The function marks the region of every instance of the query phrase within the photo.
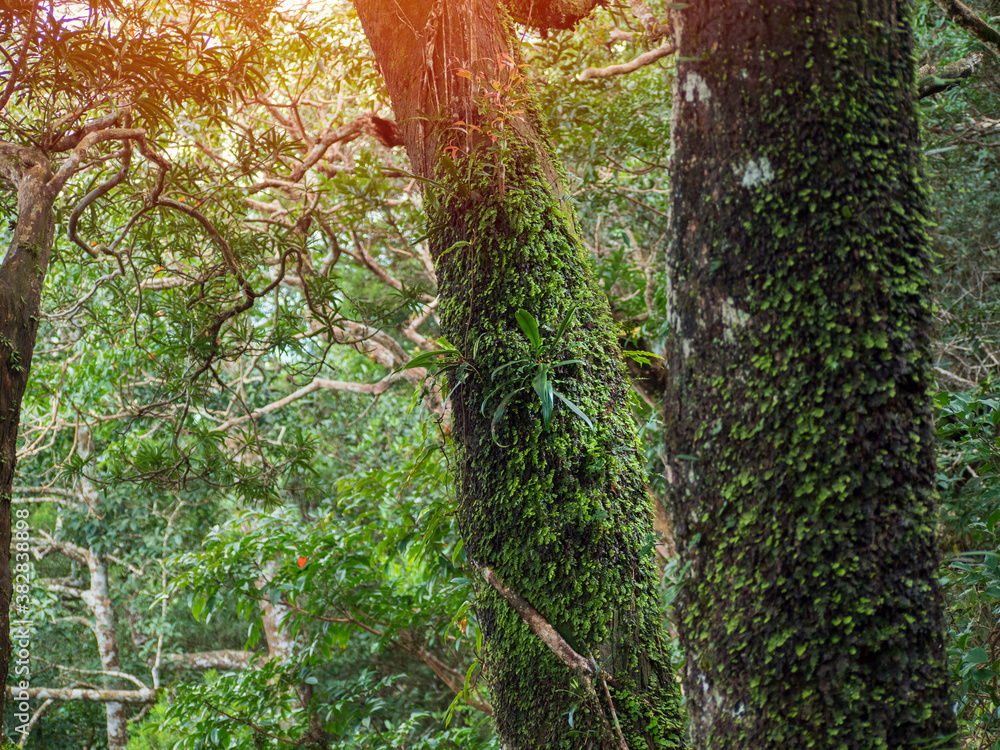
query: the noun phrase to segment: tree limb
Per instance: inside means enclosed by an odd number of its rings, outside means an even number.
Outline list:
[[[58,194],[72,175],[76,172],[90,148],[99,143],[111,140],[119,140],[144,138],[146,134],[144,129],[116,128],[93,132],[82,138],[64,162],[56,174],[52,177],[47,186],[52,195]]]
[[[67,222],[67,234],[70,240],[86,251],[90,256],[96,258],[100,257],[100,251],[109,252],[107,246],[101,245],[96,248],[91,247],[87,242],[78,236],[77,229],[77,224],[80,217],[89,205],[99,198],[105,195],[123,182],[128,176],[130,168],[132,152],[130,145],[127,140],[120,154],[121,162],[121,169],[108,180],[90,191],[73,210]]]
[[[35,31],[40,0],[35,0],[32,4],[31,13],[27,30],[21,52],[18,58],[13,64],[7,83],[0,97],[0,112],[3,111],[16,85],[20,72],[28,53],[31,43],[35,38]]]
[[[178,667],[199,670],[217,669],[232,670],[240,670],[247,669],[254,654],[253,652],[242,650],[223,649],[214,651],[189,653],[163,654],[163,661],[171,663]]]
[[[970,77],[982,62],[984,56],[979,52],[974,52],[966,57],[952,62],[940,68],[933,65],[925,65],[920,68],[917,75],[918,98],[920,99],[940,93],[957,85],[960,80]]]
[[[1000,59],[1000,33],[983,21],[975,11],[960,0],[935,0],[935,2],[952,22],[966,30],[987,47],[993,55]]]
[[[214,431],[223,431],[252,419],[256,420],[262,416],[282,408],[318,390],[336,390],[379,395],[387,390],[389,386],[401,379],[405,379],[401,373],[392,373],[378,382],[371,384],[353,382],[335,381],[322,378],[316,378],[308,384],[288,395],[254,411],[247,415],[232,418],[219,425]]]
[[[124,114],[116,110],[91,120],[86,123],[77,131],[70,135],[64,136],[54,143],[46,147],[47,151],[54,152],[67,151],[74,148],[89,134],[113,126]],[[67,125],[86,110],[81,109],[70,114],[75,116],[66,121]],[[54,126],[59,127],[60,123],[58,121]]]
[[[644,53],[627,63],[611,65],[604,68],[586,68],[576,77],[581,81],[590,79],[601,78],[630,73],[654,62],[675,52],[676,48],[673,40],[669,40],[658,47]]]
[[[484,578],[508,603],[557,658],[579,674],[588,695],[592,700],[608,730],[612,729],[612,722],[608,720],[593,684],[593,678],[597,677],[603,687],[613,721],[620,750],[630,750],[624,738],[608,686],[608,677],[600,671],[593,659],[586,659],[574,650],[556,630],[529,603],[500,581],[491,568],[473,563]]]
[[[500,581],[496,575],[489,567],[476,565],[484,578],[521,617],[524,621],[552,652],[558,658],[569,667],[589,679],[597,671],[592,663],[576,652],[554,628],[525,600]]]
[[[7,691],[7,699],[15,699],[15,689],[18,697],[25,695],[30,699],[68,701],[113,702],[147,704],[155,703],[157,699],[156,692],[147,688],[136,690],[117,690],[66,688],[32,687],[21,689],[8,686]]]
[[[37,708],[21,732],[21,738],[18,744],[18,748],[24,748],[32,728],[37,722],[41,716],[54,702],[52,699],[47,699]]]
[[[671,33],[673,29],[672,25],[668,24],[662,24],[654,14],[644,0],[629,0],[630,8],[634,17],[641,22],[646,34],[647,39],[654,41],[664,37]]]

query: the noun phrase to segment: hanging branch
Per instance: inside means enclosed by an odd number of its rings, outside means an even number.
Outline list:
[[[482,576],[519,615],[532,631],[536,634],[555,656],[580,676],[587,694],[594,702],[609,732],[613,726],[605,714],[591,678],[597,677],[601,684],[610,709],[616,736],[621,750],[629,750],[620,725],[608,685],[609,681],[593,659],[586,659],[573,649],[558,631],[530,604],[502,582],[490,568],[473,563]]]
[[[574,650],[557,630],[543,618],[541,614],[525,600],[501,582],[494,572],[488,566],[476,566],[485,579],[511,606],[557,658],[573,670],[577,672],[588,681],[597,673],[597,666],[591,661],[586,659]]]

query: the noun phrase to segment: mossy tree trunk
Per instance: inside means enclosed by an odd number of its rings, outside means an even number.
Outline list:
[[[684,746],[686,736],[662,630],[652,546],[650,501],[630,413],[630,389],[622,366],[616,328],[575,229],[572,212],[561,200],[560,179],[536,111],[505,12],[494,0],[420,1],[356,0],[355,5],[384,76],[414,171],[433,183],[425,191],[430,238],[438,272],[442,330],[473,369],[453,397],[458,517],[476,582],[476,609],[484,641],[482,660],[499,734],[508,748],[622,748],[623,741],[633,750]],[[558,398],[548,427],[532,384],[539,362],[552,364],[557,389],[593,422],[593,429]],[[523,308],[541,325],[542,354],[533,353],[515,317]],[[492,378],[495,368],[520,359],[534,362],[519,380],[514,365]],[[519,389],[498,418],[492,416],[505,395]],[[567,332],[557,340],[559,325],[573,314]]]
[[[679,602],[679,632],[687,654],[685,687],[695,746],[702,748],[913,748],[954,731],[945,660],[933,512],[934,464],[927,350],[931,321],[923,191],[920,181],[908,4],[894,0],[807,0],[766,2],[696,2],[675,14],[680,46],[674,102],[672,173],[672,242],[668,258],[668,304],[673,350],[668,406],[669,500],[681,560],[689,565]]]
[[[27,382],[37,333],[42,288],[54,236],[53,203],[55,192],[48,185],[51,175],[48,159],[38,151],[0,142],[0,182],[13,187],[17,196],[17,214],[12,241],[0,267],[0,717],[4,716],[2,709],[11,657],[10,618],[13,590],[12,565],[11,501],[15,468],[20,408]],[[19,562],[27,563],[27,550],[15,550]]]

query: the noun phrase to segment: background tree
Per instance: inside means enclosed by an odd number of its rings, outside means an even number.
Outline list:
[[[699,747],[762,747],[817,744],[895,747],[942,741],[954,728],[948,693],[933,516],[934,467],[928,360],[931,313],[922,184],[913,100],[912,44],[905,4],[847,3],[694,5],[675,15],[680,41],[673,123],[671,244],[668,253],[668,312],[672,333],[668,487],[679,552],[688,569],[678,601],[678,627],[686,655],[685,687],[694,743]]]
[[[950,629],[948,644],[958,719],[971,748],[995,748],[1000,741],[997,688],[1000,683],[1000,572],[998,568],[1000,505],[996,443],[997,397],[997,245],[997,201],[989,187],[998,168],[996,143],[1000,61],[980,34],[987,22],[995,27],[1000,6],[989,0],[969,4],[980,23],[956,26],[932,2],[918,4],[916,17],[921,67],[943,60],[982,58],[974,74],[946,92],[922,101],[922,122],[934,224],[929,228],[936,257],[934,371],[942,392],[938,394],[938,477],[941,496],[943,541],[948,566],[944,572]]]
[[[134,150],[140,151],[160,177],[150,195],[158,197],[167,163],[150,148],[147,137],[164,115],[163,98],[177,105],[192,100],[208,109],[219,106],[221,92],[232,95],[245,83],[252,83],[245,51],[193,41],[193,21],[187,28],[159,19],[154,23],[139,10],[125,5],[107,5],[113,19],[110,25],[98,10],[58,6],[43,14],[40,2],[6,5],[0,18],[0,34],[17,56],[5,55],[11,66],[0,94],[4,142],[0,143],[0,176],[16,190],[15,226],[0,272],[0,321],[7,362],[0,391],[5,420],[0,428],[0,605],[0,672],[6,679],[10,655],[8,610],[11,602],[10,537],[10,508],[20,407],[31,364],[39,318],[41,294],[54,238],[53,205],[72,178],[111,159],[119,163],[119,169],[89,189],[69,217],[66,230],[74,241],[96,259],[103,254],[116,260],[120,274],[126,269],[115,240],[93,247],[78,234],[78,221],[92,201],[112,191],[129,176]],[[125,226],[137,223],[152,206],[147,200]],[[66,154],[56,170],[50,166],[54,154]],[[113,145],[117,150],[95,154]]]

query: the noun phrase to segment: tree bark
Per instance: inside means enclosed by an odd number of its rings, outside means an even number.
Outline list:
[[[33,700],[80,701],[127,704],[154,704],[158,698],[157,692],[147,688],[131,690],[121,690],[78,688],[63,688],[31,687],[16,692],[25,694],[29,698]],[[12,697],[13,693],[8,687],[7,698]]]
[[[82,593],[81,597],[94,615],[94,628],[102,669],[114,672],[121,669],[120,655],[116,629],[116,619],[109,592],[107,569],[102,558],[87,549],[87,560],[90,576],[90,588]],[[123,750],[128,743],[128,713],[125,705],[121,702],[109,701],[105,705],[108,746],[109,750]],[[114,685],[109,687],[112,691],[119,686]]]
[[[241,650],[216,650],[218,651],[167,654],[163,654],[163,660],[179,668],[198,670],[244,670],[249,668],[253,652]]]
[[[81,598],[94,616],[94,631],[102,669],[113,672],[121,670],[120,651],[117,636],[117,620],[110,595],[107,567],[104,560],[90,548],[81,550],[89,570],[90,588],[81,593]],[[108,750],[124,750],[128,742],[128,709],[123,702],[109,701],[105,704]],[[80,499],[87,505],[90,514],[97,515],[100,499],[98,487],[85,474],[81,474],[79,482]],[[93,441],[89,428],[85,427],[78,432],[78,449],[81,459],[86,461],[93,449]],[[104,688],[115,689],[121,686],[108,683],[106,678]]]
[[[777,3],[697,2],[675,14],[680,47],[673,107],[672,208],[667,288],[672,350],[667,408],[669,504],[682,563],[689,566],[677,603],[680,636],[687,655],[684,680],[694,744],[698,748],[916,747],[952,732],[932,502],[935,472],[927,348],[931,323],[924,190],[920,181],[908,4],[894,0],[801,0]]]
[[[17,219],[11,244],[0,268],[0,717],[5,716],[2,711],[11,652],[10,633],[10,612],[13,594],[11,568],[11,504],[20,408],[29,374],[37,330],[42,288],[54,236],[53,203],[55,192],[47,185],[52,176],[48,160],[37,150],[0,142],[0,181],[13,186],[17,193]],[[26,612],[29,602],[18,597],[17,608]]]
[[[438,275],[442,331],[462,353],[464,382],[456,369],[452,377],[458,515],[477,593],[476,611],[483,638],[482,664],[500,738],[507,748],[666,748],[686,745],[676,685],[665,648],[652,545],[650,502],[629,408],[630,394],[607,301],[591,274],[570,207],[561,201],[563,190],[506,15],[496,0],[420,0],[404,3],[356,0],[355,4],[388,89],[413,169],[424,180],[430,241]],[[594,429],[557,399],[550,424],[545,425],[533,383],[542,365],[550,367],[556,389],[587,415]],[[520,309],[529,312],[540,325],[541,348],[534,351],[515,318]],[[495,368],[521,360],[525,370],[512,365],[499,374]],[[568,318],[571,322],[560,339],[555,333]]]

